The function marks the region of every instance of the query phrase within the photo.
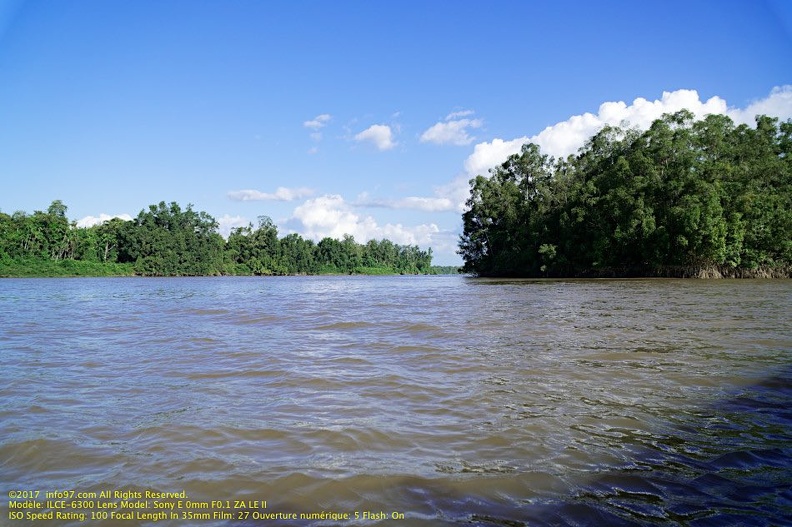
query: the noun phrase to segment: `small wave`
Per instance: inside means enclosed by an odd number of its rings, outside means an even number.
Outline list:
[[[321,331],[348,330],[364,329],[378,326],[374,323],[363,321],[345,321],[341,322],[320,325],[310,328]]]
[[[199,316],[214,315],[226,315],[231,313],[228,309],[216,309],[198,308],[196,309],[189,309],[184,311],[184,315],[195,315]]]

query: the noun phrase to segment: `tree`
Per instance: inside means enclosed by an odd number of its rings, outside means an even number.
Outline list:
[[[279,264],[279,274],[312,274],[316,272],[316,265],[314,255],[315,244],[309,240],[305,240],[296,233],[292,233],[279,240],[279,247],[277,260]]]
[[[217,232],[218,224],[210,214],[194,210],[191,204],[184,209],[174,202],[153,204],[139,212],[135,220],[127,221],[116,218],[88,228],[79,228],[66,218],[67,207],[59,200],[54,200],[46,212],[35,211],[31,216],[22,211],[10,215],[0,213],[0,261],[19,260],[19,267],[27,266],[28,260],[57,262],[71,260],[106,264],[108,270],[128,274],[131,267],[136,274],[147,276],[181,276],[226,274],[259,275],[372,272],[364,267],[373,262],[379,262],[377,271],[398,272],[430,272],[432,250],[422,251],[416,246],[399,246],[387,240],[373,240],[365,245],[358,244],[352,235],[345,235],[342,240],[325,238],[318,244],[292,233],[279,240],[277,227],[268,216],[259,216],[257,228],[251,224],[233,229],[226,242]],[[74,269],[73,261],[59,268]]]
[[[190,204],[183,212],[177,203],[161,202],[157,205],[150,205],[148,211],[142,210],[132,224],[133,228],[121,233],[125,256],[135,261],[135,269],[138,274],[157,276],[202,275],[219,274],[223,268],[223,240],[216,231],[218,223],[205,212],[196,213]]]
[[[463,219],[459,250],[465,262],[464,271],[491,276],[517,275],[524,276],[598,274],[604,272],[650,274],[668,269],[714,267],[726,270],[741,267],[792,265],[792,122],[757,116],[756,127],[736,126],[725,116],[709,116],[699,122],[686,110],[658,118],[645,132],[606,127],[590,138],[576,156],[554,161],[541,154],[537,145],[528,145],[490,172],[490,177],[478,176],[471,180],[471,193]]]
[[[543,231],[542,216],[548,205],[549,194],[548,187],[553,160],[541,154],[538,146],[530,144],[523,146],[520,154],[512,155],[500,166],[492,170],[489,178],[478,176],[471,180],[471,195],[466,204],[468,209],[463,215],[463,233],[460,240],[460,253],[465,261],[465,271],[494,275],[529,274],[533,271]]]

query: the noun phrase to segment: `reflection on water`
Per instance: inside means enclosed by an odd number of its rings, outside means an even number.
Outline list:
[[[267,499],[269,511],[371,510],[402,511],[405,519],[379,522],[403,525],[779,525],[792,521],[792,321],[791,281],[509,281],[438,277],[302,277],[296,278],[0,280],[0,477],[4,506],[12,489],[147,489],[186,492],[194,500]],[[334,525],[338,522],[307,521],[293,525]],[[227,521],[204,520],[200,525],[229,525]],[[86,525],[62,520],[51,525]],[[162,525],[190,524],[165,520]]]

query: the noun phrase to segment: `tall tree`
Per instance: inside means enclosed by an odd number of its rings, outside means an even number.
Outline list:
[[[541,155],[536,145],[525,145],[520,153],[509,158],[504,164],[492,170],[489,177],[478,176],[471,181],[471,195],[463,216],[463,231],[459,245],[466,271],[486,275],[569,275],[606,272],[652,273],[675,267],[734,269],[738,267],[789,266],[792,262],[792,122],[758,116],[755,128],[734,125],[727,116],[709,116],[697,122],[689,111],[682,111],[657,119],[646,132],[606,127],[589,139],[578,155],[554,162]]]

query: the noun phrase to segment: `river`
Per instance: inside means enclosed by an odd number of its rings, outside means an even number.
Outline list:
[[[355,277],[2,279],[0,292],[0,524],[62,526],[163,525],[244,526],[267,525],[518,526],[571,525],[792,525],[792,280],[493,280],[458,277]],[[142,515],[125,519],[118,510],[125,499],[127,507],[148,507]],[[146,499],[146,492],[182,493],[180,497]],[[34,514],[61,513],[52,520],[34,520]],[[176,507],[154,518],[155,507]]]

